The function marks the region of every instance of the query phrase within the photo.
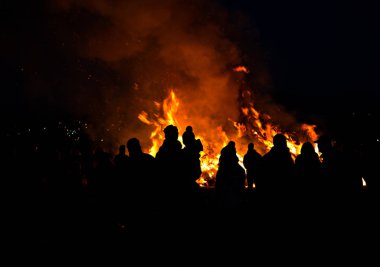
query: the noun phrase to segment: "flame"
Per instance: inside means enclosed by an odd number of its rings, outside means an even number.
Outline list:
[[[362,179],[362,187],[365,188],[366,188],[367,185],[365,180],[363,176]]]
[[[233,71],[240,72],[249,73],[249,70],[244,66],[239,66],[232,69],[235,70]]]
[[[256,143],[255,147],[262,155],[270,150],[273,145],[273,138],[277,133],[281,133],[285,135],[287,139],[287,144],[294,159],[300,152],[303,136],[303,141],[314,140],[318,137],[314,130],[315,125],[302,124],[300,128],[300,134],[282,132],[279,128],[270,122],[271,118],[269,115],[260,113],[253,105],[253,101],[250,97],[248,104],[240,109],[243,116],[243,122],[239,122],[229,119],[236,131],[234,135],[229,135],[224,131],[222,126],[218,126],[215,133],[202,136],[196,136],[196,138],[201,140],[204,148],[200,155],[202,174],[197,183],[201,186],[208,186],[214,183],[218,165],[221,150],[230,140],[248,137]],[[180,101],[175,93],[175,89],[169,89],[169,95],[164,99],[162,104],[155,102],[156,112],[151,116],[147,112],[143,111],[138,115],[138,119],[145,124],[153,127],[150,137],[152,144],[149,150],[150,155],[155,156],[164,139],[163,129],[170,124],[177,126],[180,134],[179,139],[182,142],[181,134],[187,125],[193,125],[187,119],[186,112],[182,111],[178,113],[180,106]],[[242,161],[246,150],[242,149],[237,146],[237,154],[240,165],[244,168]],[[251,97],[251,93],[247,91],[242,94]],[[198,129],[194,129],[195,134]]]
[[[175,117],[178,109],[179,103],[173,90],[171,90],[169,96],[164,100],[162,106],[159,102],[154,102],[157,109],[161,109],[161,105],[164,112],[164,117],[159,117],[159,115],[155,114],[156,119],[149,119],[149,116],[147,112],[143,111],[138,115],[138,119],[142,122],[148,125],[153,125],[154,129],[149,137],[152,142],[152,146],[149,150],[149,154],[155,156],[158,150],[164,139],[163,129],[167,126],[171,124],[178,125],[178,123]]]
[[[235,125],[240,135],[246,135],[255,140],[258,146],[256,146],[261,154],[267,153],[273,145],[273,138],[276,134],[280,133],[286,136],[287,141],[287,145],[292,155],[293,159],[299,154],[303,143],[310,140],[313,145],[315,144],[311,141],[318,139],[318,135],[315,131],[316,125],[302,124],[293,132],[284,132],[279,126],[274,124],[270,115],[264,113],[260,113],[254,106],[253,93],[248,90],[242,90],[241,94],[242,102],[241,112],[243,116],[244,126],[243,128],[240,123],[236,123]],[[313,147],[317,150],[317,145]]]

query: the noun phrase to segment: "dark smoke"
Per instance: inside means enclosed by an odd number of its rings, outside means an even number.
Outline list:
[[[88,114],[98,127],[100,132],[109,128],[109,137],[120,143],[133,135],[143,139],[147,138],[151,129],[136,119],[141,110],[151,112],[154,107],[153,101],[161,102],[167,95],[169,88],[174,88],[181,103],[181,110],[186,112],[198,134],[228,124],[228,119],[238,120],[240,110],[238,100],[241,77],[232,71],[233,67],[243,63],[243,56],[235,40],[228,35],[233,31],[235,36],[242,17],[229,13],[227,9],[208,1],[175,1],[171,0],[159,1],[97,1],[54,1],[52,8],[52,16],[55,22],[54,27],[66,41],[62,41],[81,63],[89,83],[79,86],[76,80],[67,81],[66,87],[78,88],[72,96],[74,100],[69,109]],[[263,66],[253,58],[249,58],[250,63],[255,66],[258,73]],[[256,44],[252,44],[251,49],[257,54]]]
[[[284,124],[288,128],[296,124],[296,120],[272,100],[271,95],[272,87],[270,73],[267,69],[268,57],[261,47],[258,33],[253,23],[239,10],[216,1],[176,1],[172,0],[156,1],[81,1],[58,0],[54,1],[41,1],[39,5],[30,3],[23,8],[23,13],[15,12],[15,19],[10,22],[18,25],[17,48],[8,47],[11,52],[9,58],[13,61],[17,53],[19,61],[14,64],[23,78],[22,88],[27,108],[25,113],[42,119],[46,116],[52,118],[57,114],[64,114],[87,121],[95,140],[106,140],[115,147],[134,136],[141,139],[145,148],[150,146],[149,136],[152,128],[142,123],[137,117],[143,110],[152,115],[155,111],[155,101],[161,103],[172,87],[180,101],[179,114],[186,124],[192,124],[196,134],[203,136],[216,136],[221,126],[233,138],[234,127],[231,121],[241,121],[241,91],[247,89],[253,92],[255,107],[261,112],[269,113],[273,119]],[[249,74],[233,72],[233,68],[239,65],[247,66]]]

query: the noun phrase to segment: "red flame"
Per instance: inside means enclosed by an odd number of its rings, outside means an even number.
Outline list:
[[[249,70],[244,66],[239,66],[232,69],[235,70],[233,71],[240,72],[249,73]]]

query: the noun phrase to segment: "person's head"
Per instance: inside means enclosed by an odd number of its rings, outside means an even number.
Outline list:
[[[176,126],[172,125],[167,125],[169,126],[166,126],[164,130],[165,138],[165,139],[170,140],[177,140],[178,138],[178,128]]]
[[[324,153],[332,148],[332,140],[330,136],[326,135],[322,135],[318,138],[319,139],[313,142],[317,143],[319,151],[322,153]]]
[[[252,142],[248,144],[248,150],[250,151],[254,149],[254,144]]]
[[[285,135],[281,134],[276,134],[273,138],[273,145],[276,147],[287,147],[287,144]]]
[[[229,142],[226,146],[222,148],[221,153],[220,160],[222,160],[224,162],[228,162],[232,160],[234,161],[239,159],[238,158],[236,154],[236,150],[235,143],[234,141],[229,141]]]
[[[306,142],[302,145],[301,150],[301,154],[313,154],[311,153],[315,152],[314,148],[311,142]]]
[[[222,153],[225,155],[236,155],[236,151],[235,142],[233,141],[229,141],[229,143],[222,149]]]
[[[130,138],[127,142],[127,146],[130,156],[132,156],[142,152],[141,146],[139,140],[136,138]]]
[[[120,145],[119,148],[119,154],[120,154],[124,155],[126,150],[126,146],[124,145]]]
[[[195,139],[195,136],[193,132],[192,126],[187,126],[186,129],[187,130],[183,133],[182,138],[183,142],[186,146],[191,144]]]
[[[234,141],[229,141],[229,143],[227,145],[230,149],[235,150],[236,150],[235,143]]]

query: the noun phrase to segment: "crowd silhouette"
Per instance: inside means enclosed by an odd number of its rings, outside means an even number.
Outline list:
[[[255,150],[254,140],[248,144],[242,163],[239,163],[234,140],[221,149],[214,188],[202,188],[196,182],[202,175],[200,156],[203,149],[202,141],[195,138],[192,126],[187,126],[182,135],[183,145],[179,140],[178,128],[172,124],[163,129],[165,138],[155,156],[143,152],[139,139],[135,137],[129,138],[125,144],[121,144],[115,155],[94,144],[89,136],[81,135],[78,142],[70,146],[65,145],[65,141],[54,143],[54,140],[44,139],[34,143],[19,143],[10,151],[7,166],[17,178],[18,195],[28,200],[22,204],[25,218],[36,231],[39,239],[48,244],[56,230],[56,225],[76,230],[71,232],[76,237],[81,234],[87,245],[98,236],[120,236],[149,223],[143,230],[152,233],[158,226],[173,227],[181,225],[188,228],[182,229],[189,239],[200,224],[211,224],[215,227],[232,227],[223,220],[234,213],[235,218],[246,219],[256,215],[256,226],[265,224],[269,220],[259,221],[271,214],[271,219],[284,212],[298,218],[305,216],[329,216],[339,213],[355,217],[373,215],[379,190],[377,166],[378,153],[372,149],[365,153],[358,153],[348,145],[335,145],[331,137],[323,135],[317,140],[303,143],[300,154],[293,160],[284,134],[276,134],[273,138],[273,147],[266,153],[262,155]],[[165,216],[176,219],[158,223]],[[234,224],[235,231],[241,227],[241,220]],[[363,188],[362,177],[366,178],[367,186]],[[314,145],[318,146],[320,157],[315,151]]]

